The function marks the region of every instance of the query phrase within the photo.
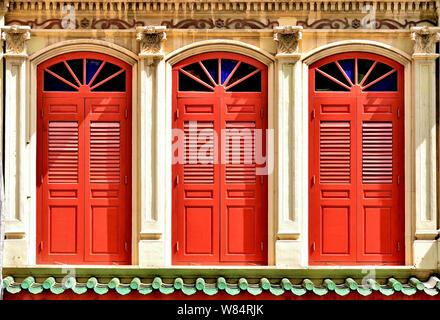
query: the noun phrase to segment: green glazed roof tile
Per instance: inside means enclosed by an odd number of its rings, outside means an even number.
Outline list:
[[[393,292],[395,292],[393,288],[387,285],[381,285],[379,289],[379,292],[386,296],[390,296],[391,295],[395,293]]]
[[[227,293],[233,296],[239,294],[241,291],[237,284],[227,284],[225,290]]]
[[[291,291],[294,295],[299,296],[305,295],[304,294],[308,291],[300,285],[293,285]]]
[[[409,280],[409,284],[413,286],[418,290],[423,290],[425,287],[423,283],[421,281],[414,277],[411,277]],[[438,286],[437,285],[437,289],[440,289]],[[439,283],[436,284],[439,285]]]
[[[145,295],[150,293],[154,290],[153,289],[151,284],[146,284],[140,283],[142,284],[139,284],[138,288],[138,292],[143,295]]]
[[[286,290],[291,290],[292,288],[292,284],[287,278],[283,278],[281,281],[281,283],[282,287]]]
[[[119,284],[115,289],[117,293],[119,293],[121,295],[125,295],[129,294],[132,290],[130,286],[130,284]]]
[[[216,284],[206,284],[204,289],[203,290],[204,293],[210,296],[217,294],[218,290]]]
[[[54,285],[50,287],[50,291],[54,294],[59,295],[57,294],[61,294],[65,291],[61,283],[55,283]]]
[[[189,296],[194,294],[198,291],[197,290],[193,285],[184,284],[181,290],[185,295],[189,295]]]
[[[86,284],[84,283],[77,283],[72,287],[72,291],[77,294],[82,294],[86,293],[88,289]]]
[[[282,285],[271,284],[271,286],[269,290],[273,295],[277,296],[281,295],[286,291],[280,286]]]
[[[161,286],[159,288],[160,293],[165,294],[165,295],[172,294],[175,290],[173,285],[171,284],[161,284]]]
[[[413,294],[417,293],[418,289],[412,286],[413,285],[404,284],[403,286],[402,284],[401,292],[406,295],[409,296],[413,295]]]
[[[182,278],[179,277],[175,279],[174,282],[174,288],[178,290],[182,289],[184,283]]]
[[[338,294],[340,296],[344,296],[348,294],[349,292],[350,294],[350,288],[348,287],[344,284],[340,285],[336,285],[335,287],[335,291],[337,295]]]
[[[313,292],[314,293],[319,296],[322,296],[328,293],[328,289],[324,286],[314,286],[312,290]]]
[[[371,294],[372,293],[372,289],[367,285],[359,285],[356,290],[359,294],[363,296],[367,296]]]
[[[259,284],[251,285],[251,283],[247,289],[247,293],[248,292],[253,295],[256,296],[262,293],[263,291],[263,290],[260,286]]]
[[[185,281],[181,276],[173,279],[164,281],[160,276],[156,276],[152,281],[142,281],[140,277],[135,277],[131,279],[125,279],[123,284],[120,278],[114,277],[106,283],[100,283],[96,277],[91,277],[82,282],[72,276],[58,280],[52,276],[38,282],[30,275],[20,282],[16,282],[13,276],[9,275],[3,279],[3,286],[9,294],[15,294],[25,290],[33,294],[39,294],[46,291],[58,295],[70,290],[79,295],[91,290],[97,294],[103,295],[113,290],[120,295],[126,295],[135,290],[143,295],[151,293],[155,290],[163,294],[168,295],[180,290],[184,294],[190,296],[198,291],[210,296],[215,296],[220,290],[224,290],[227,294],[234,296],[244,292],[257,296],[266,291],[276,296],[284,294],[292,294],[296,296],[301,296],[307,293],[324,297],[329,291],[333,291],[340,296],[344,296],[350,293],[368,296],[374,291],[378,291],[382,295],[389,296],[399,292],[408,296],[413,295],[419,291],[431,296],[439,294],[440,280],[435,276],[431,276],[425,283],[414,277],[411,277],[404,282],[391,278],[386,279],[385,284],[380,285],[376,280],[369,279],[361,283],[351,278],[340,280],[324,279],[320,285],[315,285],[313,281],[307,278],[291,280],[287,278],[273,279],[271,284],[268,278],[252,279],[251,283],[248,278],[242,277],[237,280],[226,280],[223,276],[216,279],[207,279],[200,277],[194,280],[189,279]]]
[[[334,282],[333,281],[329,279],[325,279],[323,283],[323,284],[327,289],[331,291],[334,290],[335,290],[336,286]]]
[[[29,287],[28,289],[30,293],[34,294],[38,294],[42,292],[44,289],[43,290],[43,285],[38,283],[32,283]]]
[[[106,294],[109,290],[108,285],[106,284],[102,284],[98,283],[93,289],[95,293],[99,294],[100,295]]]

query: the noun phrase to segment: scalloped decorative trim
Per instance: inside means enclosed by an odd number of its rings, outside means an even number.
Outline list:
[[[309,279],[304,279],[300,282],[296,281],[294,285],[288,278],[283,278],[279,283],[263,278],[257,283],[248,283],[247,279],[241,277],[237,283],[227,282],[222,276],[213,282],[198,277],[194,283],[185,283],[182,278],[176,278],[170,283],[165,282],[158,276],[152,282],[144,283],[137,277],[133,278],[130,283],[122,283],[119,278],[113,278],[107,283],[100,283],[96,277],[91,277],[84,283],[77,282],[73,276],[59,283],[52,277],[47,278],[43,283],[37,283],[33,277],[29,276],[21,282],[16,282],[11,275],[3,279],[3,286],[9,294],[16,294],[25,289],[33,294],[39,294],[46,290],[56,294],[61,294],[68,289],[79,295],[91,290],[100,295],[105,294],[114,289],[119,295],[126,295],[135,290],[143,295],[151,293],[155,290],[166,295],[172,294],[175,290],[180,290],[186,295],[190,296],[201,290],[206,295],[212,296],[223,290],[231,296],[246,292],[256,296],[267,290],[276,296],[288,293],[299,296],[309,292],[322,297],[332,290],[339,296],[344,296],[353,291],[362,296],[367,296],[377,291],[386,296],[392,295],[396,292],[401,292],[407,296],[411,296],[419,291],[431,295],[437,295],[440,289],[440,279],[433,275],[425,283],[414,277],[408,279],[407,283],[402,283],[393,278],[389,278],[386,284],[378,284],[375,280],[369,279],[366,284],[360,284],[351,278],[345,279],[343,283],[338,284],[329,279],[323,280],[321,284],[317,285]]]

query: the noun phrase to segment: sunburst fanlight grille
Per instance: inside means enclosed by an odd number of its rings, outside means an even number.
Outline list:
[[[124,92],[126,89],[126,71],[121,67],[107,61],[95,59],[74,59],[63,61],[50,66],[44,69],[44,91],[49,92],[77,92],[81,86],[88,86],[92,92]]]
[[[398,70],[384,63],[369,59],[361,59],[354,58],[350,59],[343,59],[328,63],[315,69],[315,91],[350,91],[352,87],[356,85],[360,86],[362,91],[367,92],[371,91],[394,92],[398,90]]]
[[[179,71],[179,91],[192,91],[213,92],[216,86],[223,86],[227,92],[261,92],[261,70],[254,66],[244,62],[231,59],[207,59],[184,66]]]

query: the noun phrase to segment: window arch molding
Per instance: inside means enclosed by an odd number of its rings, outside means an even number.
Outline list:
[[[354,51],[372,53],[385,56],[405,66],[407,66],[411,61],[411,56],[403,51],[388,45],[379,42],[366,40],[347,40],[335,42],[322,46],[303,54],[301,60],[305,65],[310,65],[326,57],[336,54],[350,51]]]
[[[72,52],[87,51],[107,54],[125,62],[132,66],[136,64],[138,60],[138,55],[131,51],[125,48],[110,42],[100,40],[88,39],[77,39],[73,40],[61,41],[43,48],[43,49],[37,51],[29,56],[29,60],[32,65],[37,65],[56,56],[66,53]]]
[[[216,39],[214,40],[209,40],[196,42],[185,46],[174,51],[165,56],[165,61],[171,65],[173,65],[189,57],[202,53],[223,51],[224,52],[235,52],[255,59],[269,66],[271,64],[275,61],[275,57],[268,52],[258,47],[240,41],[220,39]]]

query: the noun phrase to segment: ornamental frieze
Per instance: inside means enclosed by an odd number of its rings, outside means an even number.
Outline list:
[[[436,26],[437,24],[435,20],[424,19],[422,20],[411,20],[405,19],[401,21],[393,19],[377,19],[365,20],[356,18],[352,19],[345,18],[341,19],[320,19],[314,20],[310,19],[301,20],[297,20],[297,26],[301,26],[306,29],[408,29],[415,26]]]
[[[266,21],[262,21],[254,19],[233,19],[230,18],[226,19],[187,19],[174,22],[174,20],[164,21],[160,24],[168,28],[185,29],[271,29],[274,27],[279,25],[278,21],[276,20],[267,19]]]
[[[437,26],[435,19],[422,19],[418,20],[404,19],[399,20],[386,18],[368,20],[355,18],[313,19],[298,19],[295,26],[300,26],[306,29],[410,29],[411,27],[432,26]],[[276,19],[251,19],[229,18],[224,19],[202,18],[200,19],[164,20],[156,24],[167,27],[167,29],[199,29],[271,29],[280,25]],[[131,19],[127,20],[114,18],[104,19],[86,18],[73,19],[69,25],[69,29],[95,29],[99,30],[116,29],[131,29],[148,25],[146,20]],[[65,29],[65,22],[62,18],[56,19],[57,18],[42,20],[37,18],[29,20],[15,19],[7,21],[6,25],[27,25],[34,29]]]

